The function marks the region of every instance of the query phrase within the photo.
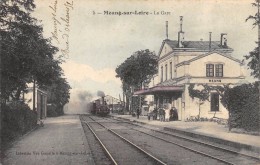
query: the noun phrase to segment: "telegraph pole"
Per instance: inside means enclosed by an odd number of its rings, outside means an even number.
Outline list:
[[[259,12],[260,14],[259,10],[260,6],[259,7],[260,0],[257,0],[257,17],[258,33],[258,94],[259,100],[258,98],[259,104],[260,107],[260,17]],[[260,132],[260,111],[259,109],[258,116],[259,121],[258,125],[259,127],[258,131]]]
[[[36,89],[35,84],[36,86],[35,80],[34,78],[33,83],[33,111],[37,110],[36,109],[35,102],[36,104]]]

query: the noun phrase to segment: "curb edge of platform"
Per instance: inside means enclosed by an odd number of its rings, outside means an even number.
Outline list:
[[[174,128],[164,127],[163,128],[164,130],[172,132],[176,132],[181,134],[195,138],[204,140],[209,141],[220,144],[225,145],[239,149],[244,149],[250,151],[259,153],[260,152],[260,148],[255,146],[250,145],[237,142],[235,142],[219,138],[214,137],[207,135],[205,135],[197,133],[186,131]]]

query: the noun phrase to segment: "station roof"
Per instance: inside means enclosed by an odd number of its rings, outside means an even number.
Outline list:
[[[208,41],[183,41],[184,48],[193,48],[201,50],[205,50],[209,49],[209,44],[210,42]],[[230,47],[226,46],[222,46],[220,45],[220,41],[211,41],[211,47],[212,50],[219,49],[231,49]],[[178,45],[178,41],[176,40],[165,40],[165,41],[172,49],[179,48]]]
[[[211,51],[224,51],[233,52],[233,49],[228,46],[221,45],[220,42],[220,41],[184,41],[182,42],[184,47],[179,47],[178,41],[176,40],[164,39],[166,40],[163,40],[162,44],[158,53],[158,55],[160,55],[165,44],[167,44],[173,50],[168,53],[170,54],[175,51],[188,51],[186,50],[193,51],[209,51],[209,45],[212,45],[210,46]]]

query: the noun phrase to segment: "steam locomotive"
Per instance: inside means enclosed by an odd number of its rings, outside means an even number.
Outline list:
[[[107,116],[109,114],[110,110],[105,100],[104,101],[104,97],[100,97],[102,98],[95,100],[92,104],[91,113],[95,115],[103,116]]]

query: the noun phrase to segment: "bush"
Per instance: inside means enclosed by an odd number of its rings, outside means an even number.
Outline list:
[[[251,131],[255,131],[260,130],[259,125],[260,127],[260,122],[259,109],[260,111],[259,102],[259,98],[257,93],[253,93],[249,95],[247,100],[249,101],[242,107],[242,109],[241,116],[242,114],[241,121],[241,126],[246,130]]]
[[[55,104],[50,104],[52,105],[48,105],[47,108],[47,117],[56,117],[62,115],[64,115],[63,106],[58,106]]]
[[[260,107],[259,102],[259,98],[258,83],[253,83],[255,84],[244,84],[240,86],[237,86],[228,90],[224,95],[228,95],[228,107],[227,107],[230,113],[230,127],[233,128],[242,128],[248,131],[255,131],[260,130],[260,123],[259,118],[260,120],[259,111]]]
[[[55,108],[55,105],[51,105],[47,106],[47,117],[54,117],[58,116],[57,112],[55,110],[56,106]]]
[[[17,137],[22,135],[31,130],[37,126],[37,114],[36,112],[31,110],[26,104],[18,102],[14,102],[8,105],[1,105],[1,110],[2,108],[1,115],[1,127],[2,125],[1,139],[3,143],[4,144],[11,141]]]
[[[55,109],[58,115],[61,116],[59,115],[64,115],[63,106],[57,106],[57,108]]]

